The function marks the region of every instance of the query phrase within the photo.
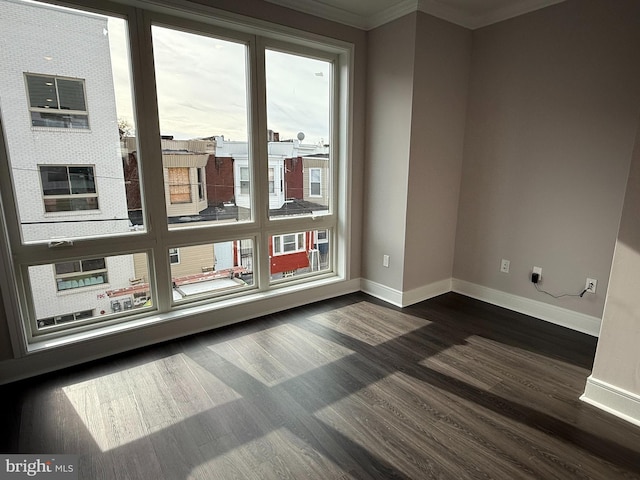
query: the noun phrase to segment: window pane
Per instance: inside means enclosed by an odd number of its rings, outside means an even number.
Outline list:
[[[71,186],[71,194],[94,193],[96,192],[94,180],[94,172],[92,167],[75,167],[69,166],[69,179]]]
[[[81,264],[77,260],[73,262],[68,262],[55,264],[55,271],[57,275],[72,273],[81,271]]]
[[[45,198],[44,202],[45,212],[70,212],[86,210],[98,210],[98,204],[97,197],[92,197],[74,198],[68,197],[70,198]]]
[[[49,108],[58,109],[57,97],[54,77],[50,77],[26,75],[29,98],[29,103],[31,107],[42,108]]]
[[[97,259],[83,260],[81,264],[82,266],[82,271],[85,271],[104,269],[106,268],[105,259],[103,258],[95,258]]]
[[[216,38],[153,25],[152,30],[161,134],[162,160],[165,171],[165,190],[169,228],[175,228],[250,220],[251,199],[247,177],[241,180],[242,170],[251,168],[248,147],[246,45]],[[185,180],[177,181],[172,170],[185,169]]]
[[[29,266],[28,270],[33,306],[35,332],[48,330],[62,324],[69,328],[81,322],[97,322],[112,320],[127,311],[152,305],[148,270],[147,254],[136,254],[84,259],[78,261],[44,265]]]
[[[67,168],[59,166],[40,166],[40,174],[42,183],[43,195],[59,195],[70,194],[69,180],[68,175]]]
[[[39,127],[65,128],[72,129],[89,129],[88,117],[87,115],[77,114],[66,114],[37,111],[31,111],[32,126]]]
[[[71,110],[86,111],[83,83],[80,81],[75,80],[57,79],[57,83],[59,103],[59,109]]]
[[[227,294],[253,285],[253,244],[251,240],[246,239],[202,245],[181,247],[177,249],[169,249],[169,255],[173,287],[173,299],[177,302],[195,299],[207,296]],[[174,261],[175,254],[179,249],[179,262]]]
[[[100,237],[133,233],[144,229],[137,164],[131,157],[138,150],[135,142],[126,139],[135,136],[135,124],[133,115],[126,20],[31,2],[3,2],[0,17],[0,41],[3,57],[13,59],[0,65],[0,114],[6,139],[23,243],[46,242],[54,238]]]
[[[267,118],[270,131],[268,147],[270,171],[274,171],[274,178],[269,178],[269,206],[271,218],[286,217],[292,215],[317,215],[328,212],[330,207],[330,192],[326,185],[321,189],[317,183],[312,187],[311,172],[315,168],[325,180],[330,178],[331,108],[331,98],[332,66],[331,62],[270,50],[266,50]]]
[[[270,248],[270,280],[275,280],[307,274],[326,272],[330,270],[328,230],[300,232],[290,234],[278,235],[271,237]]]
[[[274,168],[269,168],[268,171],[268,191],[271,195],[275,193],[275,173]]]

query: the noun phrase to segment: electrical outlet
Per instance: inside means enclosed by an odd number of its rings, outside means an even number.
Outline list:
[[[501,262],[500,271],[504,273],[509,273],[510,265],[510,261],[506,259],[502,259]]]
[[[390,257],[389,255],[383,255],[383,267],[389,267],[389,263]]]
[[[586,291],[586,293],[590,293],[594,294],[596,293],[597,281],[596,279],[587,278],[586,281],[585,287]]]
[[[542,279],[542,268],[540,267],[534,266],[532,270],[532,273],[537,273],[538,275],[538,282],[539,284]]]

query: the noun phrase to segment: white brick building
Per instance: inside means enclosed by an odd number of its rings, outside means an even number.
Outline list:
[[[100,16],[14,0],[0,0],[0,116],[11,121],[2,122],[7,142],[23,241],[27,243],[128,232],[130,228],[127,209],[111,63],[107,18]],[[104,291],[127,285],[134,272],[132,255],[119,256],[29,267],[29,279],[33,292],[36,317],[45,323],[62,321],[112,312],[111,302]]]
[[[46,241],[53,238],[91,236],[129,230],[122,167],[106,17],[9,0],[0,0],[0,105],[2,117],[12,119],[3,123],[8,144],[23,236],[25,242]],[[75,195],[45,195],[41,169],[47,166],[85,166],[93,170],[94,191]],[[70,107],[62,104],[64,100],[55,98],[55,93],[67,95],[74,107],[84,103],[84,113],[63,119]],[[84,201],[86,210],[66,210],[62,204],[66,202]],[[52,35],[51,30],[74,33],[75,45],[70,44],[68,35]],[[60,108],[53,108],[35,103],[41,100]],[[79,176],[88,171],[79,169]],[[64,223],[71,218],[74,223]],[[91,204],[85,200],[91,197]]]

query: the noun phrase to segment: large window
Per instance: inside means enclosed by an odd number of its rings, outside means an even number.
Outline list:
[[[43,194],[45,211],[50,212],[85,210],[93,210],[98,209],[98,200],[93,166],[41,166],[39,168]]]
[[[163,162],[165,166],[189,165],[199,167],[198,175],[189,176],[189,170],[182,168],[169,168],[170,203],[175,204],[191,204],[168,210],[169,229],[237,222],[250,218],[252,201],[248,181],[251,164],[248,129],[248,116],[247,45],[245,41],[233,41],[228,38],[183,31],[154,24],[152,28],[154,60]],[[239,182],[234,181],[235,171],[229,164],[242,163]],[[194,201],[191,184],[197,184],[198,202]],[[236,183],[241,186],[238,192],[232,190]]]
[[[9,289],[16,302],[8,302],[21,322],[18,335],[23,335],[25,352],[79,331],[91,335],[157,321],[192,321],[212,309],[227,309],[240,304],[256,311],[272,295],[288,294],[345,280],[345,240],[340,231],[348,197],[345,161],[349,82],[339,82],[348,73],[347,50],[335,41],[312,38],[272,35],[266,27],[252,33],[250,20],[245,28],[200,11],[199,17],[129,7],[119,3],[100,2],[103,13],[30,1],[0,0],[0,44],[13,62],[0,64],[0,190],[10,244],[2,252]],[[48,31],[56,25],[56,41],[44,42],[32,32]]]
[[[265,51],[267,106],[267,120],[270,128],[277,132],[280,142],[269,142],[269,183],[270,193],[278,195],[278,201],[271,200],[270,219],[280,219],[302,215],[315,216],[328,214],[331,207],[330,194],[321,197],[320,178],[331,178],[333,169],[332,162],[332,128],[333,94],[334,64],[326,59],[270,48]],[[284,178],[274,179],[274,173],[283,172]],[[307,182],[309,186],[303,189],[302,185]],[[289,147],[283,149],[283,143]]]
[[[88,129],[89,125],[84,89],[84,80],[78,79],[63,78],[43,75],[25,74],[26,78],[32,126],[41,127],[74,128]]]

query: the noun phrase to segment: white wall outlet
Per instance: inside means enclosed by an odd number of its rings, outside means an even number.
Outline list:
[[[532,270],[532,273],[537,273],[538,275],[538,281],[539,283],[542,279],[542,268],[540,267],[534,266]]]
[[[504,273],[509,273],[510,265],[510,261],[506,259],[503,259],[501,260],[500,271]]]
[[[587,278],[586,281],[585,287],[586,291],[586,293],[590,293],[594,294],[596,293],[597,281],[596,279]]]
[[[389,255],[383,255],[383,267],[389,267],[389,263],[390,257]]]

